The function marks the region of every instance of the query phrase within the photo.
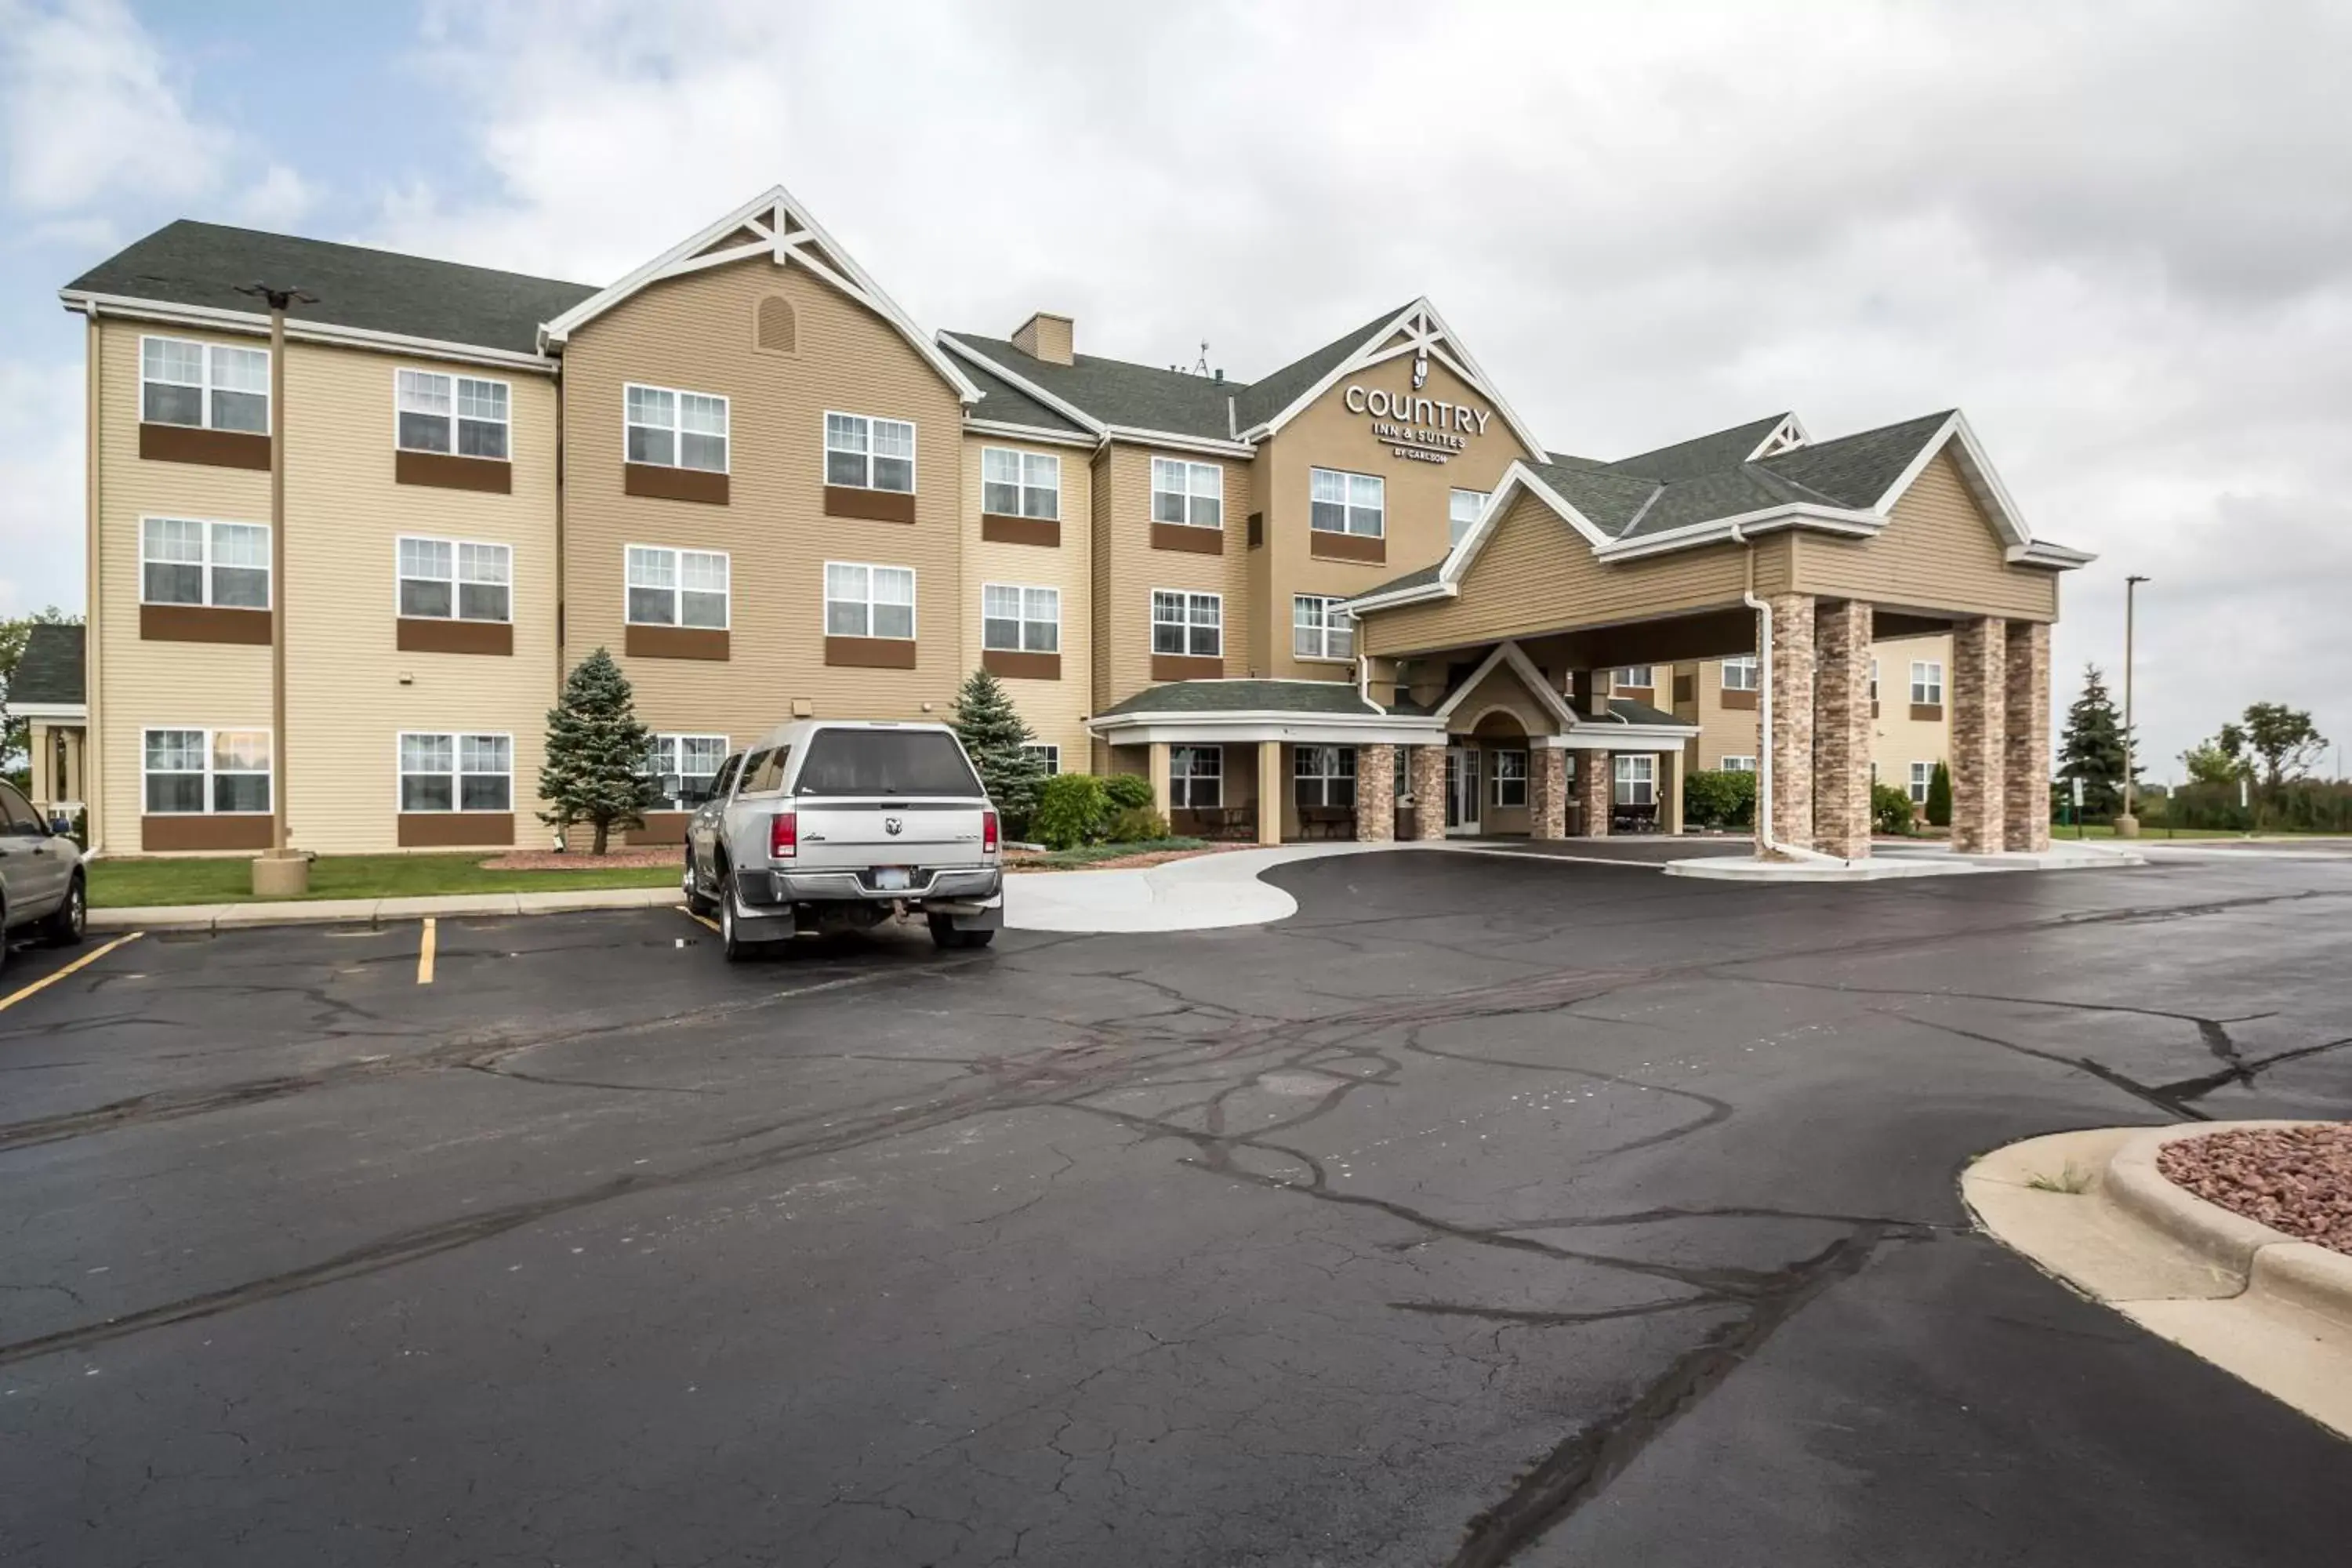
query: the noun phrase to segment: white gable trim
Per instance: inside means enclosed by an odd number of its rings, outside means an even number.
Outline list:
[[[1494,386],[1473,357],[1425,297],[1415,300],[1385,324],[1376,329],[1355,351],[1274,416],[1240,435],[1243,440],[1254,441],[1272,437],[1324,395],[1343,377],[1407,353],[1426,353],[1437,358],[1487,399],[1528,451],[1542,454],[1547,448]],[[1408,336],[1405,343],[1390,348],[1389,340],[1402,331]]]
[[[1719,541],[1731,540],[1738,533],[1751,534],[1802,525],[1834,533],[1865,538],[1884,529],[1886,520],[1875,513],[1803,503],[1792,503],[1689,525],[1643,537],[1617,541],[1595,549],[1596,557],[1604,561],[1622,561]]]
[[[975,363],[1025,395],[1098,437],[1107,429],[1103,422],[1065,399],[1050,392],[959,339],[942,331],[936,338],[940,345],[950,353]]]
[[[982,394],[956,364],[937,347],[786,189],[779,184],[541,327],[539,334],[542,349],[563,344],[573,332],[657,280],[766,255],[779,267],[799,265],[825,283],[881,316],[954,388],[964,404],[977,403]],[[751,231],[756,241],[703,256],[709,246],[739,231]]]
[[[1883,515],[1891,515],[1891,509],[1919,478],[1927,465],[1957,438],[1961,447],[1956,460],[1975,499],[1991,517],[2004,544],[2014,547],[2032,543],[2032,534],[1961,412],[1954,411],[1875,502],[1874,510]]]
[[[1434,582],[1358,596],[1349,602],[1351,612],[1379,609],[1459,595],[1459,582],[1499,526],[1520,492],[1535,495],[1598,551],[1610,541],[1608,535],[1570,504],[1523,462],[1515,460],[1488,499],[1476,522],[1448,552]]]
[[[1792,413],[1783,418],[1747,457],[1746,461],[1752,462],[1765,457],[1790,450],[1810,444],[1811,437],[1798,416]]]
[[[1540,672],[1515,640],[1501,642],[1445,701],[1433,711],[1430,718],[1442,722],[1450,719],[1469,695],[1499,667],[1507,666],[1563,731],[1574,729],[1579,720],[1562,694],[1551,689]]]

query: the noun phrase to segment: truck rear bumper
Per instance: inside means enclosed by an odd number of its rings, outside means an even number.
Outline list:
[[[926,880],[919,868],[908,888],[883,889],[869,886],[855,869],[816,871],[771,870],[765,876],[769,903],[828,902],[965,901],[995,899],[1002,894],[1002,871],[995,867],[934,869]],[[743,878],[747,894],[757,887],[752,878]]]

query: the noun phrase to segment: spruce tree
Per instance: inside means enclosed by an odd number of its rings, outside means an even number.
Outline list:
[[[1946,762],[1940,760],[1934,763],[1924,805],[1926,818],[1929,825],[1939,827],[1948,827],[1951,822],[1952,802],[1950,772]]]
[[[612,828],[643,826],[642,812],[656,799],[656,785],[647,768],[653,733],[635,717],[632,688],[610,652],[601,646],[570,672],[558,706],[549,711],[545,759],[540,773],[540,794],[552,807],[539,814],[542,821],[562,832],[578,821],[591,824],[594,831],[593,853],[604,854]]]
[[[2125,759],[2125,731],[2117,710],[2096,665],[2086,666],[2084,689],[2069,710],[2060,754],[2060,778],[2082,778],[2084,790],[2083,814],[2090,817],[2110,817],[2121,810]]]
[[[949,721],[970,754],[992,801],[1008,819],[1024,825],[1034,810],[1038,793],[1045,775],[1041,759],[1026,748],[1034,742],[1034,734],[1018,713],[1002,681],[983,668],[973,670],[959,689]]]

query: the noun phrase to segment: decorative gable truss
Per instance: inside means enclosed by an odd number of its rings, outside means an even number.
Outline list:
[[[1810,437],[1800,419],[1792,413],[1787,416],[1744,459],[1750,462],[1795,449],[1810,443]]]
[[[539,336],[542,351],[563,344],[571,334],[655,282],[714,268],[766,258],[778,267],[797,266],[887,321],[958,394],[964,405],[978,403],[982,393],[782,186],[778,184],[541,327]]]
[[[1419,387],[1432,360],[1441,363],[1486,397],[1528,452],[1541,454],[1545,449],[1529,427],[1509,405],[1426,298],[1418,300],[1369,336],[1361,345],[1278,412],[1253,428],[1235,433],[1239,441],[1255,442],[1274,435],[1345,378],[1396,359],[1411,358],[1415,363],[1413,385]]]

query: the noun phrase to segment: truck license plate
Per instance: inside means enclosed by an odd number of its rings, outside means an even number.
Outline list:
[[[906,889],[909,885],[909,872],[906,868],[885,867],[877,868],[875,874],[875,884],[877,889],[886,890]]]

